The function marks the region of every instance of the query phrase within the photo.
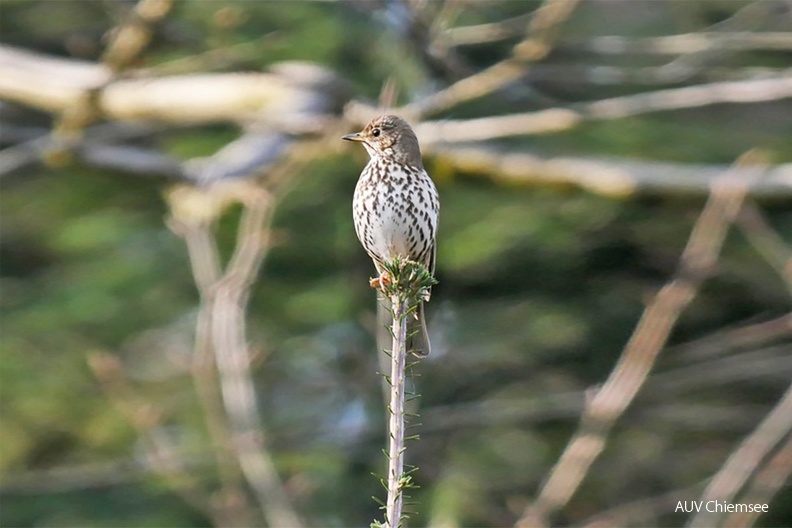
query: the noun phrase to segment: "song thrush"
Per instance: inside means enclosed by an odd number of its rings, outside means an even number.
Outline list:
[[[397,256],[424,264],[434,274],[436,239],[439,216],[439,199],[435,185],[423,166],[417,137],[407,122],[397,116],[385,115],[374,119],[361,132],[344,136],[343,139],[362,143],[371,158],[358,179],[353,201],[353,214],[356,233],[364,248],[373,260],[381,278],[384,272],[382,263],[391,261]],[[422,302],[415,312],[415,318],[408,321],[407,332],[411,336],[407,344],[408,351],[419,356],[429,355],[430,349]],[[385,348],[391,339],[387,330],[392,322],[389,301],[379,294],[378,313],[378,347]]]

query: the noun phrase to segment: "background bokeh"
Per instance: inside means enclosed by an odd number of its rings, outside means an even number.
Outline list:
[[[190,486],[202,489],[210,505],[222,477],[190,370],[199,300],[183,240],[172,231],[164,193],[172,181],[102,168],[80,159],[70,163],[27,163],[2,179],[2,271],[0,521],[1,526],[207,526],[216,521],[178,492],[185,482],[165,479],[146,464],[151,437],[161,439],[189,471]],[[600,194],[569,181],[557,183],[504,177],[495,169],[467,170],[428,149],[425,164],[438,186],[442,203],[436,286],[428,312],[434,354],[415,366],[421,440],[409,444],[407,462],[417,467],[413,526],[510,526],[517,521],[578,425],[586,392],[606,380],[649,300],[672,276],[707,194],[657,182],[651,190]],[[251,289],[247,318],[255,387],[267,445],[293,506],[308,526],[365,526],[378,515],[379,475],[384,472],[385,413],[374,341],[374,297],[367,280],[374,268],[354,237],[350,196],[367,155],[338,140],[307,158],[278,197],[267,256]],[[677,500],[697,500],[708,480],[778,401],[792,379],[789,276],[758,248],[769,230],[788,258],[792,240],[792,191],[748,197],[766,231],[753,233],[747,220],[729,233],[715,269],[680,320],[641,393],[613,429],[605,450],[569,504],[553,520],[558,525],[583,525],[605,511],[618,516],[610,525],[683,526],[689,515],[673,511]],[[410,13],[421,13],[433,32],[517,18],[521,29],[542,2],[251,1],[233,2],[177,1],[129,71],[223,72],[262,71],[283,60],[311,61],[342,78],[347,100],[376,101],[386,81],[396,88],[395,106],[416,102],[454,82],[456,74],[410,31]],[[608,53],[590,44],[599,36],[642,38],[694,33],[789,34],[792,15],[785,1],[668,1],[582,1],[558,30],[552,50],[501,91],[440,111],[438,118],[452,120],[566,107],[616,96],[758,76],[788,76],[792,46],[723,47],[693,54]],[[761,148],[772,166],[792,163],[792,100],[782,97],[755,104],[720,104],[590,121],[554,134],[512,136],[484,144],[511,152],[698,167],[725,166],[750,149]],[[59,57],[99,62],[109,34],[135,4],[126,1],[6,0],[0,8],[1,43]],[[182,160],[211,155],[239,135],[238,123],[164,126],[134,143]],[[53,128],[57,115],[5,99],[0,104],[3,148],[12,149]],[[525,35],[517,30],[501,39],[452,48],[466,75],[498,63]],[[759,526],[788,526],[792,521],[792,490],[782,487]],[[230,207],[215,225],[221,255],[228,256],[235,240],[240,207]],[[744,326],[767,332],[741,342],[734,331]],[[258,524],[255,501],[239,499],[253,518]],[[634,511],[613,509],[631,503]]]

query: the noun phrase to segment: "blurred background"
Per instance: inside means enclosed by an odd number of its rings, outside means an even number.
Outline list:
[[[427,309],[434,354],[414,366],[418,440],[408,444],[407,463],[417,468],[410,526],[683,526],[788,526],[792,524],[790,386],[792,369],[792,4],[781,0],[645,1],[227,1],[6,0],[0,8],[0,91],[2,200],[0,524],[10,527],[366,526],[381,514],[372,496],[382,496],[386,416],[374,336],[373,266],[354,236],[351,195],[367,154],[339,140],[386,107],[413,122],[442,199],[436,287]],[[579,425],[581,414],[616,365],[645,310],[673,278],[692,298],[664,305],[670,332],[651,326],[658,343],[632,343],[635,389],[617,394],[620,411],[593,425],[605,449],[577,466],[586,474],[559,500],[542,487]],[[771,503],[763,516],[701,518],[678,510],[677,503],[702,499]],[[754,153],[731,173],[729,191],[710,199],[713,216],[700,217],[713,184],[748,150]],[[690,261],[680,260],[697,220],[704,224]]]

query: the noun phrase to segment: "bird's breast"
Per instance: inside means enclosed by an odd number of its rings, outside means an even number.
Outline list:
[[[366,250],[375,259],[387,261],[399,256],[413,260],[428,262],[434,243],[437,227],[437,192],[429,176],[420,168],[404,168],[397,165],[383,167],[375,163],[369,163],[358,182],[354,197],[353,208],[357,235]]]

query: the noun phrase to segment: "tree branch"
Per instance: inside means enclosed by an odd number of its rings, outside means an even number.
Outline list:
[[[762,461],[780,441],[792,431],[792,386],[791,384],[778,403],[749,436],[745,438],[712,479],[702,495],[701,500],[705,502],[713,500],[731,502],[750,479]],[[694,528],[707,528],[719,526],[723,514],[702,510],[691,518],[687,526]]]
[[[778,492],[785,484],[792,473],[792,436],[789,436],[786,441],[753,477],[748,484],[748,488],[739,500],[745,504],[769,504]],[[757,519],[761,514],[760,510],[752,512],[734,512],[725,519],[723,525],[731,528],[752,527]]]
[[[730,103],[736,104],[774,101],[792,97],[792,75],[784,77],[713,83],[623,96],[575,105],[570,108],[554,108],[532,112],[463,120],[428,121],[415,126],[416,134],[427,144],[441,144],[479,141],[521,135],[552,133],[572,129],[584,121],[615,119],[663,111],[702,107],[711,105]]]
[[[713,187],[711,196],[694,227],[674,278],[663,287],[645,310],[619,361],[605,383],[587,403],[578,429],[549,475],[535,501],[526,508],[517,524],[520,527],[546,526],[550,516],[566,505],[581,484],[591,466],[604,449],[610,430],[632,401],[644,383],[681,313],[691,302],[715,263],[729,227],[739,212],[745,196],[745,187],[730,173],[726,173]],[[756,164],[756,153],[745,154],[737,163],[738,166]]]
[[[320,117],[323,112],[331,112],[344,88],[336,77],[321,67],[308,64],[288,63],[274,66],[270,73],[230,73],[177,75],[168,77],[112,79],[112,70],[104,65],[70,59],[55,58],[7,46],[0,45],[0,98],[50,112],[61,113],[82,104],[86,93],[95,92],[95,106],[104,118],[119,120],[147,120],[186,124],[217,122],[231,122],[244,123],[264,120],[284,130],[300,132],[315,132],[325,126]],[[313,121],[304,122],[306,113],[315,116]]]
[[[522,152],[506,151],[493,147],[465,145],[447,146],[437,143],[426,147],[427,154],[436,156],[440,163],[449,165],[462,172],[485,175],[502,182],[524,185],[574,185],[598,194],[613,196],[622,196],[641,193],[660,193],[705,194],[727,167],[714,165],[695,165],[634,160],[619,158],[552,157],[548,158]],[[752,178],[752,172],[749,168],[737,167],[731,169],[736,178],[744,183],[752,196],[772,198],[792,196],[792,164],[783,164],[768,169],[761,179]]]
[[[202,307],[197,327],[196,360],[200,373],[205,373],[208,353],[213,352],[219,378],[219,386],[230,432],[230,441],[241,471],[255,494],[270,527],[298,527],[302,524],[290,503],[265,442],[251,369],[251,358],[247,342],[245,312],[249,290],[269,246],[269,231],[274,205],[271,194],[251,180],[231,180],[200,188],[184,185],[171,191],[169,199],[176,229],[188,242],[196,282],[202,295]],[[226,268],[220,273],[220,265],[215,246],[206,229],[233,203],[241,203],[243,207],[234,252]],[[211,420],[215,413],[208,387],[200,387],[205,409],[212,411],[206,419]],[[224,430],[212,427],[221,439],[228,435]]]
[[[543,59],[550,52],[558,28],[571,14],[579,0],[545,0],[541,7],[531,17],[526,37],[512,49],[510,57],[489,67],[482,71],[464,78],[439,92],[405,108],[406,115],[423,116],[437,113],[466,101],[472,100],[494,92],[525,75],[527,64]]]

